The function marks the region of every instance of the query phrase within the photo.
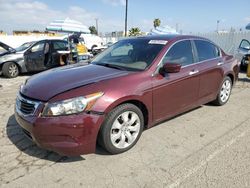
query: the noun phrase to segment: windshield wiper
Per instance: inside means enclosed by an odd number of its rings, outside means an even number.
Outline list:
[[[121,66],[113,64],[105,63],[95,63],[93,64],[103,66],[116,69],[121,70],[127,70],[127,69]]]

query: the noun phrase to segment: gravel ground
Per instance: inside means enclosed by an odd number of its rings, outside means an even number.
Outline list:
[[[81,187],[185,187],[250,187],[250,80],[244,74],[240,74],[240,78],[233,90],[230,100],[225,106],[219,107],[209,105],[205,105],[167,121],[155,127],[145,131],[136,146],[131,150],[125,153],[118,155],[110,155],[98,147],[96,153],[72,158],[64,157],[58,155],[52,152],[39,148],[24,136],[16,122],[13,115],[15,98],[17,92],[20,84],[29,76],[22,76],[12,79],[0,78],[0,187]]]

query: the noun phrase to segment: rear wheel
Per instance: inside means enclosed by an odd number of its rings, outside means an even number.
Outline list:
[[[245,72],[247,69],[247,64],[244,62],[246,61],[245,58],[243,58],[240,64],[240,70]]]
[[[218,94],[216,99],[213,103],[219,106],[221,106],[227,103],[229,99],[231,93],[232,87],[232,81],[230,77],[226,76],[223,80],[223,81],[220,88],[219,94]]]
[[[108,115],[104,123],[101,128],[99,135],[99,144],[103,146],[106,150],[112,154],[116,154],[124,152],[128,150],[134,146],[139,139],[141,135],[143,128],[144,122],[143,115],[140,109],[136,106],[132,104],[122,104],[111,111]]]
[[[4,64],[2,68],[2,72],[5,77],[12,78],[17,77],[19,73],[19,70],[17,64],[13,62],[8,62],[4,63]]]

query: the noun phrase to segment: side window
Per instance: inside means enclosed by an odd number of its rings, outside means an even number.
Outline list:
[[[58,50],[66,50],[68,45],[66,42],[60,41],[54,41],[53,44],[53,49],[57,51]]]
[[[198,56],[198,60],[201,61],[212,59],[220,56],[220,50],[213,44],[207,41],[199,40],[194,40],[195,45],[197,50]]]
[[[177,42],[179,43],[174,44],[163,59],[163,63],[178,63],[182,65],[183,66],[191,64],[194,62],[193,58],[192,47],[191,42],[188,40],[184,40],[186,41]]]
[[[36,44],[31,48],[31,52],[39,52],[44,50],[44,48],[45,42],[40,42]]]
[[[250,48],[250,44],[248,40],[243,39],[241,42],[240,47],[241,48],[249,50]]]

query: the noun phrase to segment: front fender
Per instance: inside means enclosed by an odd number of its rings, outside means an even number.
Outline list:
[[[126,103],[132,103],[136,104],[140,103],[146,108],[148,117],[147,119],[147,123],[148,127],[150,127],[152,123],[152,92],[148,92],[142,95],[130,95],[114,99],[110,98],[109,97],[104,95],[102,99],[95,104],[92,109],[92,111],[96,112],[103,113],[106,115],[113,110],[113,109],[121,104]],[[138,107],[140,107],[139,105]]]
[[[16,62],[18,65],[20,69],[21,73],[25,73],[28,72],[26,68],[26,66],[23,58],[21,59],[20,59]]]

